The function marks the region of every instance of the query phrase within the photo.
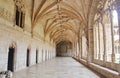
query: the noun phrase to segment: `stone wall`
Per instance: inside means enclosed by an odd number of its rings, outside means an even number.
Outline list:
[[[56,56],[54,43],[53,43],[48,39],[44,39],[43,29],[41,28],[40,30],[36,27],[37,30],[34,29],[34,31],[32,34],[31,31],[32,26],[31,19],[31,10],[32,0],[28,2],[27,1],[29,0],[26,0],[25,11],[25,23],[24,28],[20,28],[20,27],[15,25],[15,5],[17,0],[10,0],[12,1],[6,0],[0,0],[0,71],[5,71],[7,70],[8,60],[8,56],[9,48],[12,47],[15,49],[14,58],[14,71],[17,71],[26,68],[27,48],[28,49],[30,50],[30,60],[29,62],[30,66],[35,65],[36,63],[36,50],[38,50],[38,63],[40,63],[47,60],[52,58]],[[40,31],[41,29],[43,31]],[[21,0],[23,1],[25,0]],[[38,29],[39,31],[37,31]],[[24,5],[24,2],[23,3]]]
[[[44,62],[45,60],[45,51],[47,50],[49,53],[50,58],[55,57],[55,48],[51,45],[48,43],[42,41],[42,40],[34,38],[33,36],[33,38],[28,34],[31,34],[25,31],[21,31],[17,30],[16,29],[15,27],[11,27],[3,25],[0,22],[0,71],[3,70],[7,70],[8,56],[8,52],[9,48],[11,45],[15,47],[16,51],[15,52],[15,63],[14,61],[15,67],[14,67],[16,72],[16,70],[19,70],[25,68],[26,68],[26,57],[28,47],[30,50],[30,65],[32,65],[36,64],[36,50],[38,50],[39,51],[38,56],[39,57],[38,60],[39,63],[42,62],[42,58]]]

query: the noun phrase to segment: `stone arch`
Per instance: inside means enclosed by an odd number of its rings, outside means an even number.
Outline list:
[[[73,46],[72,42],[68,41],[63,41],[59,42],[57,45],[56,43],[56,48],[57,56],[72,56],[71,52],[72,52],[73,47],[72,44]]]

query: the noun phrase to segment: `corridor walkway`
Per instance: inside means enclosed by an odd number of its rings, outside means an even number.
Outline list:
[[[104,77],[100,77],[94,73],[90,70],[85,67],[81,64],[77,62],[73,59],[69,57],[58,57],[52,60],[50,60],[41,64],[39,64],[35,65],[23,70],[16,72],[13,74],[13,78],[102,78]]]

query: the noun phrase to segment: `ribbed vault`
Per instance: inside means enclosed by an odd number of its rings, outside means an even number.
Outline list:
[[[85,27],[87,31],[88,25],[93,21],[89,21],[92,20],[94,17],[94,15],[97,10],[95,9],[96,7],[96,2],[100,0],[38,0],[33,0],[32,13],[31,18],[32,16],[32,31],[34,31],[35,26],[38,26],[37,23],[44,23],[43,28],[45,38],[47,36],[49,36],[51,41],[52,39],[54,43],[57,43],[63,40],[67,40],[73,42],[77,41],[77,40],[79,36],[80,30],[85,29]],[[35,4],[39,4],[38,6]],[[39,2],[41,3],[38,3]]]

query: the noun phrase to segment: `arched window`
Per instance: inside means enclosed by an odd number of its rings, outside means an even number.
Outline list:
[[[112,62],[112,37],[111,33],[112,35],[111,26],[110,17],[110,13],[108,12],[109,13],[105,16],[104,17],[104,22],[105,20],[104,24],[105,28],[105,31],[106,35],[105,33],[106,37],[105,40],[106,38],[106,46],[105,44],[106,48],[106,51],[105,52],[106,56],[105,57],[107,62]]]
[[[117,8],[116,10],[117,6],[113,6],[115,5],[113,1],[114,0],[110,0],[105,4],[107,5],[103,7],[103,9],[97,12],[94,18],[94,58],[93,62],[102,66],[107,67],[113,69],[113,66],[112,68],[111,63],[112,65],[116,65],[120,64],[120,31],[119,20],[120,22],[118,12],[119,12]],[[119,71],[119,69],[115,67],[114,68],[114,70]]]
[[[16,5],[16,10],[15,23],[16,25],[22,28],[24,27],[25,15],[25,14],[21,9],[20,11],[19,6]]]
[[[95,39],[94,46],[95,44],[94,48],[95,46],[94,55],[95,60],[96,59],[103,60],[104,46],[103,40],[104,42],[103,37],[103,26],[102,25],[98,20],[96,24],[95,23],[96,26],[94,28],[94,41]]]

